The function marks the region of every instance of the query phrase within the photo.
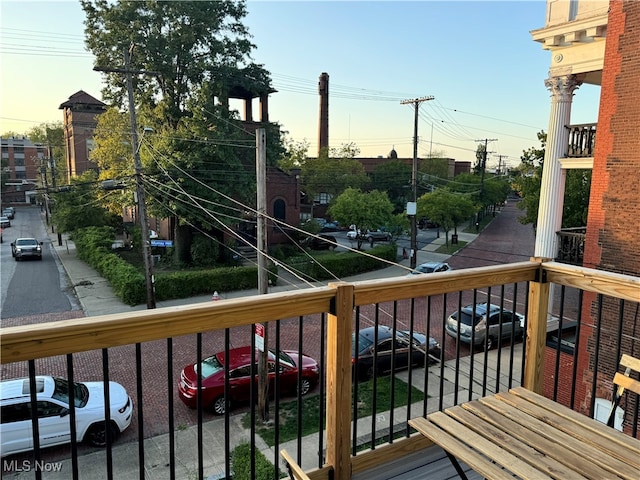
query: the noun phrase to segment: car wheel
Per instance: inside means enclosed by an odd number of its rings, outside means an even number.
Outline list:
[[[212,412],[216,415],[224,415],[226,412],[226,404],[225,397],[223,396],[219,396],[221,397],[218,397],[211,403],[210,408]]]
[[[104,421],[93,425],[90,427],[85,437],[88,443],[93,446],[98,447],[105,447],[107,444],[107,433]],[[111,425],[112,440],[116,439],[117,432],[115,428]]]
[[[304,396],[308,394],[312,387],[310,379],[306,378],[303,377],[298,389],[301,396]]]
[[[20,261],[19,260],[19,257],[17,256],[14,257],[16,262]]]

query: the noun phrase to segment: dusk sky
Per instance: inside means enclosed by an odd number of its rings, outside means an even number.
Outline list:
[[[309,156],[317,155],[319,105],[318,78],[323,71],[330,75],[329,140],[331,148],[352,142],[360,149],[362,156],[386,156],[394,146],[401,158],[413,156],[414,107],[401,104],[402,100],[431,96],[435,99],[422,103],[419,112],[419,156],[440,155],[474,162],[478,139],[498,139],[489,143],[489,166],[497,165],[499,156],[510,165],[518,165],[523,150],[540,146],[535,133],[547,130],[551,96],[545,86],[551,54],[531,39],[530,31],[544,27],[546,2],[540,1],[410,1],[406,2],[346,1],[249,1],[245,22],[256,46],[252,58],[270,72],[276,92],[269,97],[270,120],[279,123],[292,140],[310,142]],[[93,57],[84,47],[84,15],[77,1],[38,2],[1,0],[0,7],[0,51],[1,69],[0,132],[24,133],[37,124],[62,121],[60,104],[81,89],[101,100],[101,75],[93,70]],[[584,85],[575,92],[571,124],[596,122],[599,87]]]

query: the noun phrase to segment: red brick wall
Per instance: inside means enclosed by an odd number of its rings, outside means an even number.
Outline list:
[[[640,167],[640,58],[640,2],[629,0],[623,1],[613,0],[610,4],[601,92],[597,134],[587,228],[587,239],[585,247],[585,266],[635,275],[640,275]]]
[[[632,0],[611,0],[610,4],[595,151],[584,258],[584,266],[638,276],[640,271],[640,2]],[[619,302],[610,298],[599,299],[596,295],[587,293],[583,299],[581,344],[578,362],[578,376],[575,388],[577,409],[589,414],[592,400],[593,373],[597,370],[595,397],[610,399],[612,392],[612,378],[618,366],[618,353],[628,353],[635,356],[640,355],[640,344],[637,340],[640,326],[636,305],[626,302],[622,308]],[[618,337],[607,332],[618,332],[621,327],[623,333]],[[594,365],[598,349],[598,366]]]

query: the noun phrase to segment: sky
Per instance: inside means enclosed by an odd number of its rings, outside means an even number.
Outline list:
[[[251,58],[271,73],[273,87],[278,91],[269,97],[269,120],[280,124],[290,140],[309,143],[309,156],[317,155],[319,112],[318,79],[323,72],[329,73],[329,143],[334,149],[353,142],[363,157],[386,157],[394,147],[400,157],[413,158],[414,107],[401,101],[425,97],[434,98],[420,103],[418,114],[418,157],[439,156],[474,162],[478,143],[487,139],[489,169],[501,163],[516,166],[524,150],[540,146],[536,133],[549,130],[550,93],[544,85],[550,65],[550,52],[532,40],[530,31],[544,27],[546,1],[479,1],[283,1],[249,0],[244,21],[256,46]],[[1,70],[0,135],[11,131],[21,135],[39,124],[63,121],[59,105],[80,89],[101,100],[102,74],[93,71],[93,57],[84,46],[84,14],[78,1],[24,1],[0,0],[0,66]],[[584,84],[575,94],[571,114],[571,124],[597,122],[599,88]]]

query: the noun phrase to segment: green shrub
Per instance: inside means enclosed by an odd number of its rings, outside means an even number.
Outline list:
[[[219,255],[219,247],[217,241],[202,235],[194,236],[191,248],[191,255],[194,265],[206,267],[214,266],[215,265]]]
[[[255,461],[255,475],[252,475],[251,468],[251,460],[252,456],[251,447],[248,443],[244,443],[237,446],[231,453],[231,468],[233,472],[233,480],[270,480],[274,478],[275,467],[269,461],[261,452],[256,450],[254,455]]]
[[[308,280],[325,280],[332,279],[336,277],[341,278],[383,268],[390,265],[381,259],[396,263],[397,257],[397,247],[394,243],[390,245],[379,245],[367,251],[374,258],[354,252],[346,252],[318,255],[312,259],[307,256],[301,256],[289,259],[286,263],[297,271],[301,272],[306,276]]]

